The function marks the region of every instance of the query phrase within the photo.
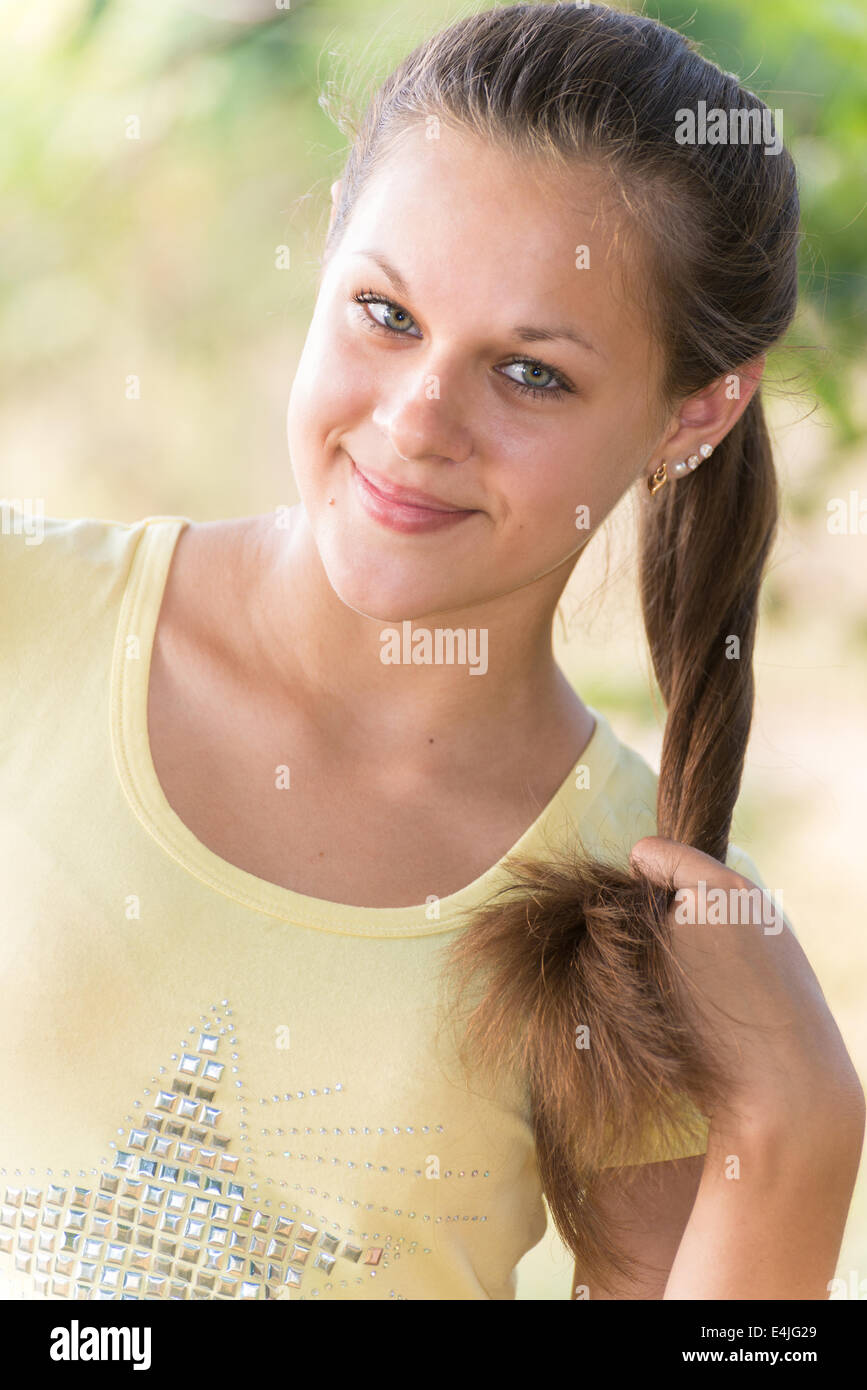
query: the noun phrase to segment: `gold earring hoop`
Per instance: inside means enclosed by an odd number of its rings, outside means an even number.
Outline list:
[[[668,479],[666,465],[664,460],[657,468],[647,481],[648,488],[651,496],[655,494],[660,488],[664,486]]]
[[[690,455],[687,459],[677,461],[672,464],[671,477],[680,478],[693,471],[706,459],[713,453],[713,447],[704,442],[700,447],[697,454]],[[666,464],[662,462],[656,470],[647,480],[650,494],[654,495],[668,480],[669,475]]]

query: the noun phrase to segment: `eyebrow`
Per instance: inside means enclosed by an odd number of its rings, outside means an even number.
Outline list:
[[[560,339],[568,340],[600,357],[605,356],[591,341],[570,325],[556,325],[549,327],[526,325],[516,325],[511,331],[519,338],[526,342],[549,341]],[[409,287],[401,274],[382,254],[372,250],[362,250],[354,253],[373,260],[390,280],[400,295],[407,299],[411,297]]]

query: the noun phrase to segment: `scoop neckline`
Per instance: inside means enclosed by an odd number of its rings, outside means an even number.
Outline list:
[[[116,772],[125,796],[142,825],[172,859],[203,884],[245,908],[291,924],[343,934],[380,937],[426,936],[451,931],[463,924],[464,914],[487,898],[505,881],[504,861],[512,855],[538,849],[546,826],[570,795],[575,770],[579,765],[589,770],[589,786],[582,796],[582,817],[605,785],[618,757],[619,743],[605,717],[588,705],[595,722],[591,737],[553,796],[506,854],[465,887],[438,900],[438,919],[430,920],[426,903],[401,907],[363,907],[316,898],[262,879],[222,858],[198,839],[168,802],[152,760],[147,724],[147,704],[152,653],[158,618],[176,544],[190,518],[179,516],[147,516],[142,522],[119,612],[112,657],[110,710],[112,751]],[[125,640],[133,634],[138,638],[138,660],[127,657]]]

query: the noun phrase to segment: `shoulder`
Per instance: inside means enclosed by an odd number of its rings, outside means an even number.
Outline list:
[[[0,536],[0,646],[7,642],[26,643],[31,636],[36,642],[46,637],[49,627],[57,634],[81,630],[93,615],[94,606],[105,603],[122,590],[135,549],[151,518],[133,524],[89,518],[68,519],[47,517],[24,519],[19,511],[12,513]]]
[[[637,839],[657,834],[657,797],[659,776],[649,760],[652,755],[648,745],[644,752],[622,740],[605,717],[596,709],[591,709],[597,721],[594,739],[587,751],[598,756],[589,760],[591,778],[597,774],[596,789],[586,813],[581,816],[585,826],[591,826],[597,839],[617,853],[617,858],[627,857]],[[751,855],[737,844],[730,843],[725,861],[728,866],[762,888],[766,886]]]
[[[186,654],[207,649],[231,661],[249,635],[250,598],[270,558],[268,543],[274,532],[273,520],[268,515],[201,522],[188,521],[174,543],[162,593],[157,642],[162,649],[172,648]]]
[[[627,859],[633,844],[642,837],[656,833],[656,805],[658,776],[645,756],[619,736],[608,720],[598,709],[588,706],[595,718],[594,734],[579,763],[584,775],[576,781],[576,788],[570,799],[576,829],[594,850],[617,862]]]
[[[765,889],[766,885],[751,855],[735,844],[730,842],[726,859],[727,866],[739,874],[749,879],[760,887]]]
[[[151,517],[129,523],[91,518],[25,517],[19,512],[4,513],[0,547],[0,708],[6,721],[26,717],[50,697],[57,703],[80,682],[81,673],[92,667],[102,669],[109,660],[118,616],[139,545],[155,524],[176,519]]]
[[[163,518],[147,518],[130,523],[84,517],[71,519],[47,516],[29,519],[14,509],[4,519],[0,541],[0,594],[5,602],[17,592],[33,591],[33,585],[64,577],[74,581],[91,577],[99,581],[123,564],[124,556],[132,553],[145,528],[152,522]]]

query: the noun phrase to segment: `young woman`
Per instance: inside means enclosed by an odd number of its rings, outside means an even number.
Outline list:
[[[0,550],[4,892],[0,1263],[7,1290],[25,1297],[512,1299],[517,1261],[544,1235],[547,1206],[576,1259],[576,1293],[609,1298],[826,1298],[859,1162],[864,1096],[815,977],[787,924],[680,911],[716,892],[738,904],[757,887],[755,867],[727,842],[753,708],[751,661],[760,581],[776,518],[774,470],[760,402],[761,371],[796,309],[798,205],[792,159],[759,143],[682,143],[678,113],[706,107],[765,112],[761,102],[660,23],[596,6],[517,4],[466,17],[410,54],[374,97],[337,185],[315,310],[291,394],[287,432],[301,506],[212,525],[153,515],[136,524],[48,519],[42,537],[5,536]],[[641,583],[648,642],[668,710],[660,779],[573,690],[552,659],[551,618],[586,541],[631,487],[641,500]]]

